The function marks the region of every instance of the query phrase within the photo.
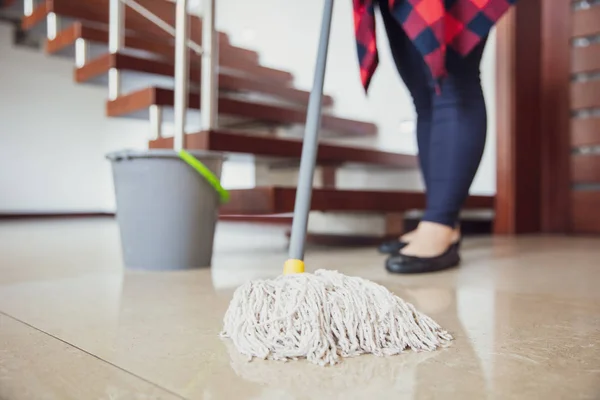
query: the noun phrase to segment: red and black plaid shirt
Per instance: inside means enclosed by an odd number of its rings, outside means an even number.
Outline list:
[[[460,54],[466,56],[489,32],[491,28],[516,0],[380,0],[389,2],[391,12],[422,55],[436,82],[446,76],[446,49],[449,45]],[[375,0],[353,0],[355,29],[362,84],[366,91],[378,63],[378,54],[376,44],[374,6]]]

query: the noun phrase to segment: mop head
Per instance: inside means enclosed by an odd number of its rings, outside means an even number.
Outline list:
[[[321,366],[338,363],[342,357],[352,357],[368,353],[378,356],[396,355],[408,349],[416,351],[430,351],[446,346],[453,337],[429,317],[418,312],[413,305],[404,301],[380,285],[358,277],[349,277],[334,271],[319,270],[312,274],[307,273],[284,275],[274,279],[249,282],[238,288],[225,315],[222,336],[230,338],[238,351],[248,357],[284,361],[303,358]]]

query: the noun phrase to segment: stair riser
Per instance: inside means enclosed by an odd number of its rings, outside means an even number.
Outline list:
[[[104,54],[107,52],[107,46],[103,44],[91,42],[87,41],[87,59],[91,60]],[[56,56],[65,58],[69,58],[75,60],[77,55],[76,46],[72,45],[63,47],[57,51],[53,51],[50,53],[52,56]],[[49,53],[47,45],[46,47],[46,52]]]
[[[121,69],[122,91],[123,95],[151,86],[157,86],[162,88],[171,89],[175,89],[175,83],[174,78],[149,73],[125,70]],[[295,107],[304,105],[302,103],[286,100],[266,94],[247,92],[240,92],[220,90],[221,95],[225,97],[241,100],[245,100],[280,106],[286,106]],[[104,73],[80,83],[106,87],[108,86],[108,74]],[[199,85],[191,84],[189,89],[195,91],[199,91]],[[324,111],[328,111],[332,107],[323,107]],[[172,107],[168,114],[172,115]],[[169,118],[168,122],[173,122]]]
[[[223,130],[204,131],[185,135],[185,144],[188,149],[195,150],[223,152],[231,156],[243,154],[268,159],[268,163],[273,171],[290,170],[297,170],[301,156],[303,144],[301,140],[282,137],[282,129],[269,132],[246,132]],[[417,156],[388,152],[375,149],[355,147],[341,145],[330,140],[321,140],[317,155],[317,164],[325,166],[326,175],[325,179],[330,181],[335,178],[335,166],[349,166],[356,170],[363,171],[416,170],[418,165]],[[149,142],[150,148],[158,149],[173,148],[173,139],[167,137]]]
[[[236,63],[238,69],[233,69],[224,64],[220,65],[218,69],[219,88],[225,91],[261,94],[262,98],[277,98],[277,105],[283,101],[304,106],[308,103],[309,93],[304,91],[298,90],[280,82],[263,80],[262,77],[282,75],[279,72],[258,66],[241,63]],[[157,57],[143,57],[131,55],[128,50],[114,54],[106,53],[96,58],[90,60],[82,67],[77,69],[75,75],[77,82],[85,82],[101,74],[107,74],[109,68],[115,68],[124,72],[146,74],[168,79],[165,84],[171,92],[174,83],[175,67],[172,63]],[[192,62],[189,71],[191,90],[197,93],[201,78],[201,68],[199,64]],[[332,99],[325,95],[324,105],[332,105]],[[48,46],[55,50],[57,46]]]
[[[312,192],[311,211],[319,211],[353,213],[404,213],[411,210],[424,209],[426,204],[425,193],[413,191],[383,191],[324,189],[317,188]],[[230,202],[222,206],[220,211],[224,214],[247,215],[255,215],[276,214],[292,212],[294,208],[296,193],[295,188],[272,187],[264,187],[247,190],[230,190]],[[469,196],[465,203],[465,209],[493,209],[495,199],[490,196]]]
[[[47,19],[45,19],[34,25],[27,29],[26,29],[28,34],[42,38],[48,38],[48,28]],[[57,23],[56,28],[58,34],[61,30],[75,22],[72,18],[64,17],[57,16]]]
[[[242,125],[251,124],[254,129],[261,130],[278,128],[276,129],[286,131],[282,136],[293,138],[303,137],[305,128],[302,124],[283,123],[279,123],[244,117],[239,117],[221,112],[218,125],[221,128],[232,128]],[[112,117],[137,119],[140,120],[149,120],[149,109],[140,109],[142,110],[120,115],[108,115]],[[346,137],[345,133],[329,129],[321,129],[321,137],[326,138],[335,138]],[[174,120],[174,111],[173,107],[163,106],[164,114],[163,119],[165,123],[172,123]],[[188,121],[195,119],[199,120],[200,110],[192,109],[188,109]],[[187,132],[200,131],[201,125],[193,123],[186,128]]]
[[[222,60],[219,70],[230,75],[237,76],[261,82],[266,82],[283,86],[287,86],[292,84],[293,77],[287,72],[275,70],[261,66],[255,62],[246,60],[242,61]],[[162,63],[168,62],[173,63],[173,58],[172,53],[170,56],[133,46],[122,49],[119,53],[123,55],[158,61]],[[61,44],[59,40],[46,42],[46,52],[49,54],[66,57],[76,57],[76,53],[75,44],[72,38],[66,43]],[[87,60],[92,61],[108,54],[108,47],[106,42],[85,39],[89,50]],[[195,68],[199,68],[201,61],[199,56],[194,54],[190,56],[191,58],[191,63]],[[326,98],[328,105],[332,103],[331,98]],[[163,73],[157,73],[156,75],[170,76]],[[45,38],[44,33],[40,36]],[[170,75],[172,78],[174,71]]]
[[[339,189],[358,190],[395,190],[418,191],[424,190],[419,169],[405,170],[399,170],[395,168],[383,169],[385,168],[370,168],[361,164],[361,168],[343,167],[337,168],[335,176],[335,187]],[[298,180],[298,168],[287,168],[283,169],[273,168],[266,164],[256,166],[256,186],[269,186],[296,187]],[[324,187],[322,176],[324,167],[318,166],[315,172],[314,183],[315,187]]]
[[[88,51],[87,58],[88,61],[93,60],[108,53],[108,46],[104,43],[87,40]],[[46,52],[51,54],[53,56],[76,59],[76,46],[73,44],[69,44],[57,50],[49,51],[50,46],[46,43]],[[121,51],[122,53],[137,57],[150,58],[159,58],[161,57],[148,51],[131,48],[128,48]]]
[[[313,211],[310,214],[307,230],[308,234],[319,235],[354,237],[361,237],[386,238],[392,236],[400,236],[403,232],[403,214],[363,213],[346,213],[324,212]]]
[[[263,130],[276,128],[287,131],[283,136],[295,138],[302,137],[304,133],[304,126],[300,124],[270,122],[252,118],[240,117],[232,114],[228,114],[221,112],[219,116],[219,121],[218,126],[221,128],[232,128],[242,125],[251,124],[254,129]],[[145,120],[149,120],[149,109],[140,109],[142,110],[120,115],[110,115],[111,117],[126,118]],[[338,131],[327,129],[322,129],[321,133],[321,137],[326,138],[336,138],[343,137],[346,135]],[[163,106],[164,114],[163,119],[165,123],[172,123],[174,120],[174,111],[173,107]],[[199,121],[200,110],[192,109],[188,109],[188,121],[195,120]],[[187,133],[201,130],[201,125],[193,123],[186,128]]]
[[[158,75],[145,73],[127,71],[127,70],[121,70],[121,78],[122,92],[124,95],[144,88],[150,85],[163,87],[173,89],[174,87],[174,80],[170,78]],[[107,87],[109,81],[108,74],[104,73],[93,78],[79,83],[98,86]]]
[[[218,125],[224,127],[246,125],[252,124],[257,131],[264,131],[268,129],[272,129],[273,125],[258,121],[244,118],[240,118],[233,116],[228,116],[222,114],[218,116]],[[186,115],[186,132],[193,132],[201,130],[201,113],[199,110],[189,109]],[[163,107],[163,136],[168,137],[173,135],[174,113],[174,109],[171,107]],[[149,121],[150,119],[150,115],[149,108],[123,116],[119,116],[118,118],[128,118]]]

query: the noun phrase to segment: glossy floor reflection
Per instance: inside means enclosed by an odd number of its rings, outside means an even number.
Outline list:
[[[116,223],[110,220],[0,223],[0,399],[254,399],[428,399],[432,398],[454,399],[600,399],[600,238],[527,237],[517,240],[505,238],[468,239],[464,244],[464,264],[460,269],[426,276],[389,276],[382,267],[382,258],[372,249],[312,249],[307,260],[310,269],[328,268],[378,281],[415,305],[453,333],[456,339],[451,347],[434,353],[411,353],[389,358],[362,356],[326,369],[303,362],[246,362],[229,343],[217,337],[233,289],[246,280],[277,275],[285,258],[286,240],[280,228],[220,225],[213,268],[184,272],[159,272],[122,271]]]

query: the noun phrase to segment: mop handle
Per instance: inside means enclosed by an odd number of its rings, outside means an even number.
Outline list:
[[[313,86],[310,95],[307,116],[296,195],[289,251],[289,259],[300,261],[304,260],[304,251],[309,213],[311,203],[313,179],[318,148],[318,138],[321,125],[321,114],[323,90],[333,6],[333,0],[325,0],[317,58],[315,69]]]

